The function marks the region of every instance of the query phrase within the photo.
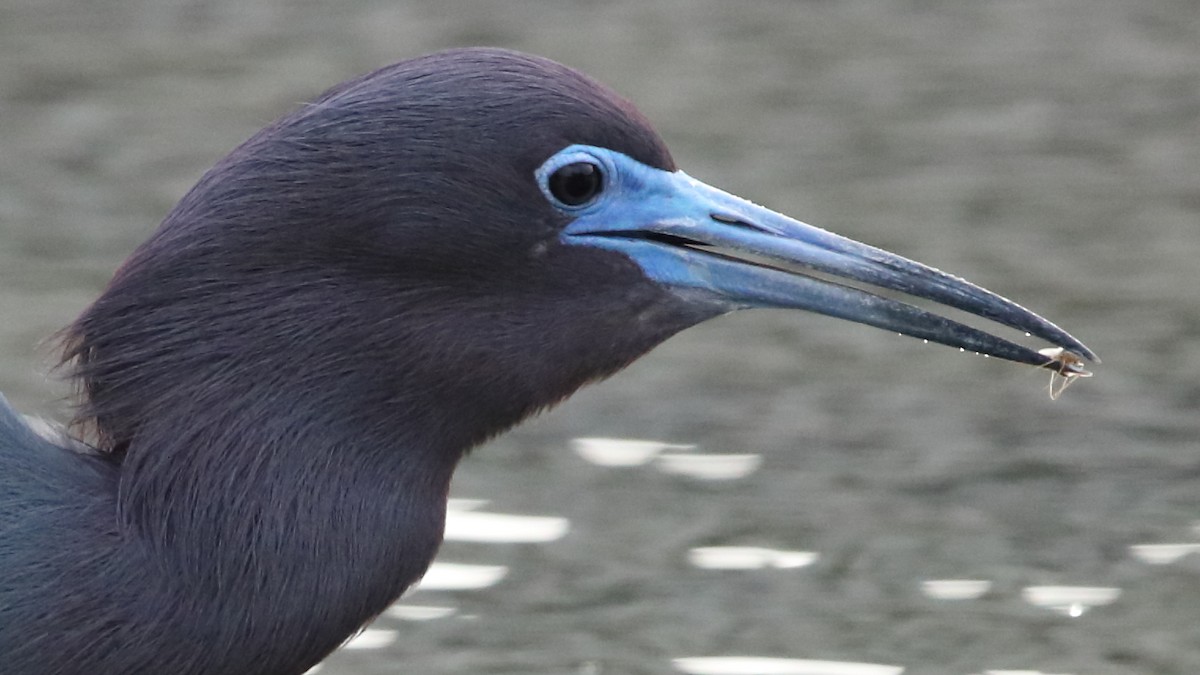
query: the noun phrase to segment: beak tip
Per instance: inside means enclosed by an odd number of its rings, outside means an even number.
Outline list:
[[[1085,359],[1099,365],[1099,360],[1093,352],[1080,344],[1081,350],[1071,350],[1061,347],[1046,348],[1038,350],[1038,353],[1047,359],[1040,367],[1058,371],[1062,375],[1081,377],[1089,377],[1092,373],[1084,367]]]

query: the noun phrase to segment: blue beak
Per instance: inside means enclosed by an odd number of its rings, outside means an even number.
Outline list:
[[[806,224],[700,182],[683,173],[652,168],[619,153],[597,147],[576,145],[556,153],[537,170],[538,181],[550,202],[573,218],[562,233],[563,242],[619,251],[634,260],[648,277],[688,298],[722,305],[729,310],[762,307],[802,309],[1004,359],[1082,375],[1079,357],[1099,361],[1090,349],[1053,323],[992,292],[925,265]],[[1041,338],[1062,349],[1038,351],[866,289],[879,289],[930,300]],[[577,181],[573,195],[559,194],[581,167],[594,177],[596,193],[584,202],[574,203],[588,185]]]

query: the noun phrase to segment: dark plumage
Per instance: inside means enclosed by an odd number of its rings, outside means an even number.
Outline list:
[[[666,147],[632,105],[585,76],[547,60],[496,49],[448,51],[396,64],[341,85],[261,131],[210,170],[121,268],[98,300],[63,334],[82,396],[78,424],[90,429],[96,451],[84,454],[40,439],[5,405],[0,405],[0,662],[6,675],[101,673],[303,673],[384,608],[424,572],[440,543],[449,478],[463,452],[587,383],[615,372],[669,336],[708,317],[744,306],[797,306],[851,318],[920,335],[930,317],[866,300],[851,308],[776,300],[756,279],[777,283],[795,276],[750,263],[735,265],[757,281],[730,290],[710,279],[734,263],[702,252],[709,244],[740,251],[739,236],[756,242],[777,228],[734,201],[710,211],[720,242],[666,230],[677,221],[658,217],[653,228],[598,232],[615,219],[591,215],[590,207],[640,214],[656,181],[680,180]],[[560,204],[543,176],[570,146],[582,146],[610,182],[599,206]],[[988,294],[967,309],[1034,332],[1090,357],[1084,346],[1044,321]],[[942,323],[927,329],[934,338],[1045,366],[1046,358]],[[944,292],[906,289],[947,303]]]

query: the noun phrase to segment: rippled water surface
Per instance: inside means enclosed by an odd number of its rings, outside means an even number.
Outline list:
[[[73,317],[203,169],[268,120],[341,79],[398,59],[452,45],[502,45],[545,54],[592,73],[632,98],[655,123],[688,173],[774,208],[962,275],[1042,312],[1088,342],[1105,360],[1096,375],[1051,403],[1043,373],[828,319],[763,311],[725,318],[683,333],[628,370],[470,456],[456,477],[448,541],[427,581],[321,667],[321,675],[404,673],[950,673],[1200,673],[1200,13],[1190,0],[1015,2],[380,2],[0,0],[0,389],[25,411],[61,417],[63,386],[45,375],[50,358],[39,342]],[[635,446],[594,439],[652,440]]]

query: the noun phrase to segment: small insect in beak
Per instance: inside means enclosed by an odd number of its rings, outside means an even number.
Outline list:
[[[1052,363],[1042,366],[1051,370],[1051,374],[1048,389],[1051,400],[1057,400],[1066,389],[1078,378],[1092,377],[1092,373],[1084,368],[1084,362],[1081,356],[1061,347],[1038,349],[1040,354],[1055,359]],[[1060,383],[1058,377],[1062,378]]]

